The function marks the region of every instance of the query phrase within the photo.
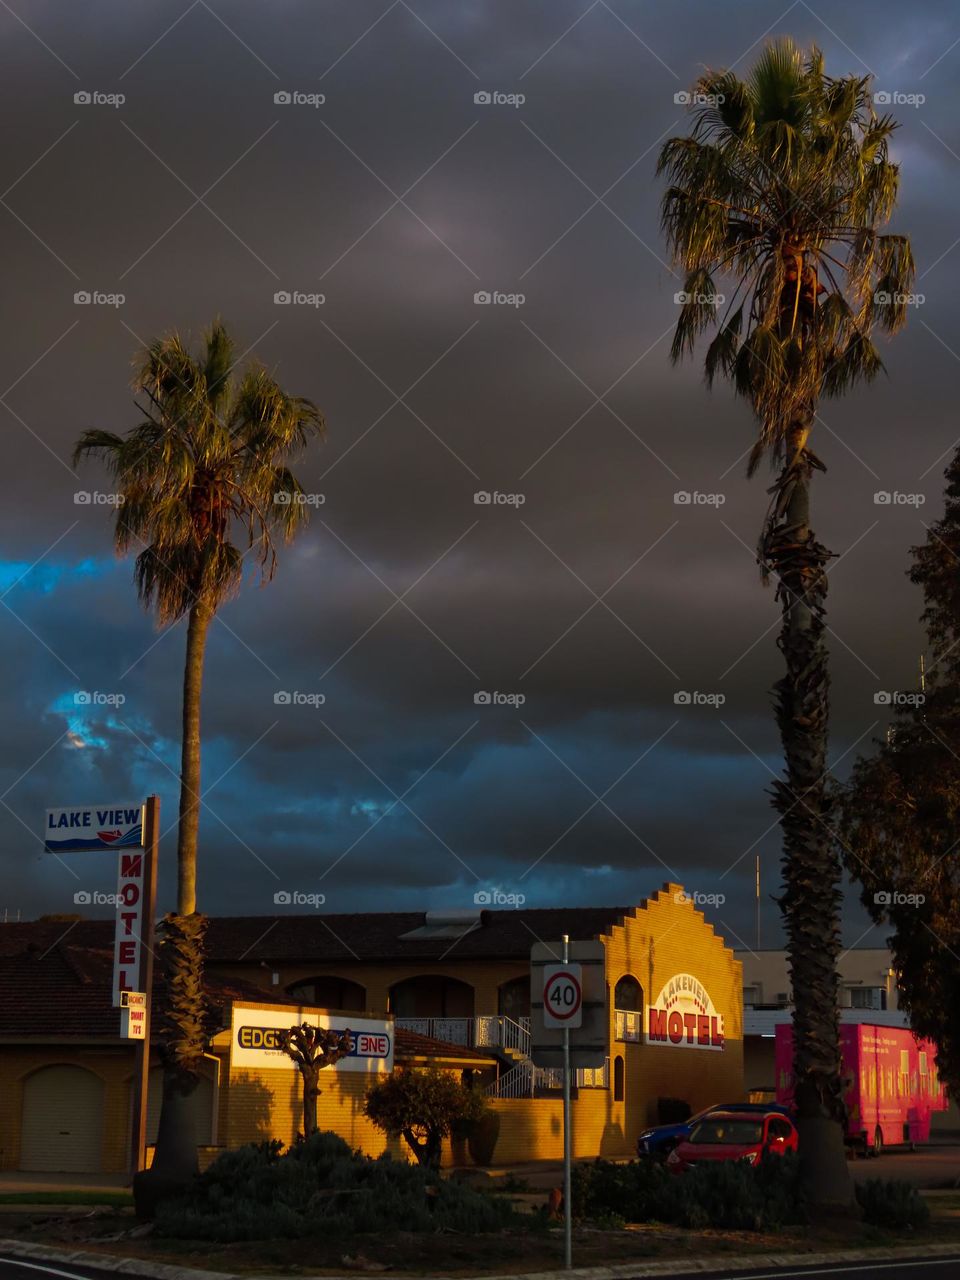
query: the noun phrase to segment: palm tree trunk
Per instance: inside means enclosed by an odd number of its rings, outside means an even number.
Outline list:
[[[794,424],[787,441],[786,461],[776,484],[773,510],[764,537],[762,553],[765,565],[776,574],[783,617],[779,641],[787,671],[775,686],[777,719],[785,757],[785,778],[774,783],[773,805],[782,817],[784,890],[780,903],[785,921],[793,996],[794,1076],[802,1180],[809,1203],[815,1210],[848,1209],[856,1202],[844,1151],[845,1108],[842,1099],[837,964],[840,947],[841,866],[830,824],[827,754],[829,702],[828,656],[825,641],[826,564],[830,554],[810,529],[810,478],[815,462],[805,448],[812,414]]]
[[[190,1099],[199,1082],[199,1073],[206,1041],[206,1025],[203,983],[203,937],[207,921],[196,912],[196,871],[201,772],[200,749],[200,715],[204,657],[207,633],[214,612],[199,599],[189,613],[183,692],[181,787],[179,808],[177,913],[164,918],[158,955],[164,980],[166,1009],[161,1021],[163,1090],[157,1139],[152,1167],[133,1180],[138,1216],[151,1218],[159,1200],[182,1191],[198,1171],[196,1136]]]

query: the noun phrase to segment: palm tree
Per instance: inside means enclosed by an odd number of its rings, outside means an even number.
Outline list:
[[[123,501],[117,507],[114,542],[120,556],[138,549],[135,577],[139,598],[163,627],[188,617],[183,691],[181,771],[177,849],[178,873],[177,910],[164,919],[160,952],[168,1008],[161,1025],[164,1087],[152,1185],[181,1182],[196,1170],[196,1148],[186,1103],[197,1082],[208,1030],[202,976],[204,918],[196,910],[197,839],[200,803],[200,712],[205,648],[209,627],[220,605],[240,589],[244,556],[250,553],[264,582],[272,578],[276,565],[275,537],[290,541],[308,512],[299,484],[285,463],[325,429],[321,413],[311,401],[287,394],[261,365],[251,361],[235,376],[235,346],[218,320],[206,335],[201,351],[194,356],[177,333],[156,340],[138,355],[134,387],[143,421],[123,437],[101,430],[85,430],[74,450],[74,464],[89,454],[104,459]],[[247,542],[243,552],[233,539]]]
[[[877,328],[893,335],[904,323],[914,266],[908,238],[878,231],[892,216],[900,175],[887,150],[896,121],[874,111],[869,77],[829,78],[817,48],[806,54],[786,39],[768,45],[745,81],[730,71],[704,74],[696,85],[691,133],[664,143],[657,168],[670,182],[662,200],[662,227],[675,263],[687,274],[672,349],[674,362],[692,352],[699,334],[717,325],[704,359],[707,382],[723,376],[750,403],[759,428],[747,469],[751,475],[766,455],[778,470],[757,553],[763,575],[776,578],[783,619],[778,643],[787,669],[775,687],[775,709],[785,757],[785,777],[775,782],[773,803],[783,831],[784,914],[794,998],[794,1069],[803,1179],[814,1206],[849,1205],[854,1197],[843,1154],[836,964],[840,945],[841,870],[831,831],[827,772],[828,668],[824,631],[828,552],[810,528],[811,473],[826,470],[809,445],[819,401],[876,377],[884,366],[870,336]],[[729,301],[717,295],[721,286],[729,288]]]

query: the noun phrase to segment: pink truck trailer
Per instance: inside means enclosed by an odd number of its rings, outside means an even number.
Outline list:
[[[929,1141],[932,1112],[947,1110],[948,1101],[937,1071],[934,1045],[929,1041],[916,1038],[910,1029],[876,1025],[844,1023],[840,1027],[844,1096],[848,1114],[847,1143],[878,1155],[885,1145],[915,1144]],[[787,1023],[775,1027],[776,1102],[793,1108],[792,1026]]]

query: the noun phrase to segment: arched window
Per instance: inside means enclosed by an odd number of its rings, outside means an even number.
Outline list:
[[[614,1062],[614,1101],[624,1101],[624,1060],[622,1055],[616,1055]]]
[[[630,975],[623,975],[616,984],[614,994],[614,1038],[623,1041],[640,1041],[643,1016],[643,991],[638,981]]]
[[[319,976],[300,980],[287,987],[287,993],[305,1005],[324,1008],[363,1012],[366,1007],[366,992],[364,987],[354,981],[334,976]]]

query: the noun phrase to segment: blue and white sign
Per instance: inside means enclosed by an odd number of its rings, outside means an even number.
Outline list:
[[[143,806],[140,801],[129,804],[108,804],[96,806],[78,806],[47,809],[44,827],[44,844],[47,851],[54,852],[135,847],[143,846]]]
[[[340,1012],[325,1013],[297,1006],[262,1008],[235,1001],[232,1014],[231,1069],[239,1068],[296,1070],[295,1062],[279,1047],[282,1032],[305,1022],[316,1026],[341,1032],[350,1030],[351,1048],[347,1055],[334,1064],[333,1070],[368,1074],[389,1073],[393,1070],[394,1021]]]

